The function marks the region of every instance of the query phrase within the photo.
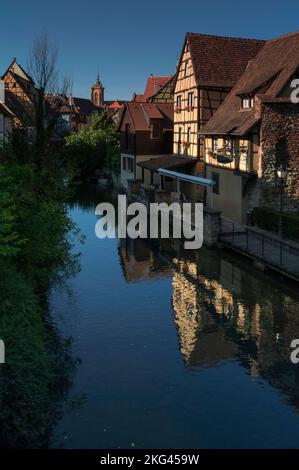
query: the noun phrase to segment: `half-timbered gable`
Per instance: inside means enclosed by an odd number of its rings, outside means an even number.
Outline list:
[[[285,189],[284,200],[285,208],[291,211],[299,212],[299,115],[298,104],[292,101],[291,95],[294,91],[293,80],[298,78],[299,62],[299,32],[268,41],[248,66],[226,100],[200,132],[205,138],[205,151],[206,177],[217,180],[217,193],[208,195],[207,204],[222,211],[225,216],[243,223],[247,222],[247,215],[256,205],[263,205],[274,209],[279,206],[279,195],[277,191],[277,168],[282,164],[289,169]]]
[[[143,94],[138,94],[134,93],[132,100],[134,102],[141,103],[150,102],[152,97],[154,97],[165,85],[169,86],[163,91],[167,93],[171,95],[171,79],[174,77],[168,76],[157,76],[151,75],[148,79],[146,85],[145,90]],[[165,95],[161,102],[165,102]],[[159,102],[156,98],[155,102]]]
[[[152,96],[150,97],[148,101],[152,103],[163,103],[172,104],[174,99],[174,91],[176,79],[176,75],[174,75]]]
[[[198,132],[209,120],[223,102],[229,92],[245,69],[249,60],[253,58],[263,45],[265,41],[237,38],[233,38],[187,33],[178,67],[174,95],[174,143],[173,150],[175,154],[181,154],[196,158],[203,159],[204,153],[203,141],[198,137]]]
[[[15,58],[1,79],[5,82],[6,94],[6,100],[9,107],[15,116],[15,124],[27,127],[32,127],[34,124],[35,109],[37,98],[37,92],[32,79],[16,61]]]

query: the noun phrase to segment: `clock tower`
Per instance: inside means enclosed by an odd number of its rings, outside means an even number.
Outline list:
[[[104,88],[99,78],[99,74],[98,72],[96,80],[91,89],[91,100],[96,106],[100,107],[104,105]]]

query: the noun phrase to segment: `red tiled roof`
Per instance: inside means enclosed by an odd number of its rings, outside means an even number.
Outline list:
[[[163,117],[163,116],[158,108],[158,107],[153,104],[149,103],[143,103],[142,106],[144,110],[150,119],[162,119]]]
[[[144,102],[146,101],[143,94],[134,94],[132,101],[134,102],[138,102],[139,103]]]
[[[231,87],[234,85],[246,68],[248,61],[252,59],[259,51],[265,42],[261,40],[218,36],[191,33],[187,33],[186,37],[189,47],[196,80],[198,86]]]
[[[120,109],[124,106],[123,105],[120,101],[117,100],[115,101],[109,105],[109,108],[112,109]]]
[[[73,97],[72,99],[75,106],[80,114],[89,115],[93,113],[94,112],[98,111],[98,109],[91,100],[83,98],[81,98]]]
[[[121,120],[122,121],[126,111],[127,110],[131,118],[133,126],[135,131],[150,131],[150,119],[163,119],[163,129],[173,129],[173,104],[160,104],[142,103],[128,102],[125,107]],[[121,126],[121,122],[120,122],[119,126]]]
[[[202,135],[223,134],[232,134],[243,135],[247,133],[253,126],[259,122],[259,117],[254,108],[248,109],[241,109],[241,99],[239,95],[245,94],[254,94],[262,101],[276,100],[284,87],[288,82],[292,78],[299,66],[299,31],[268,41],[257,55],[248,65],[247,69],[231,92],[213,116],[200,132]]]
[[[158,92],[163,85],[169,81],[172,77],[170,76],[154,76],[152,75],[148,78],[144,94],[134,94],[132,101],[137,102],[145,102],[152,96]]]

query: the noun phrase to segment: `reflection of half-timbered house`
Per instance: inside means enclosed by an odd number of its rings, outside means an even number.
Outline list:
[[[15,125],[29,128],[33,128],[35,125],[35,110],[37,98],[37,91],[34,85],[34,81],[17,62],[15,57],[2,78],[5,84],[5,102],[7,106],[14,115],[14,121]]]
[[[187,33],[178,66],[174,94],[174,145],[173,150],[174,154],[183,154],[191,157],[203,159],[204,151],[201,141],[198,136],[199,129],[207,122],[222,103],[229,92],[244,71],[249,60],[255,56],[265,42],[259,40],[214,36],[199,34]]]
[[[257,55],[248,65],[244,73],[224,103],[202,130],[201,134],[206,136],[205,152],[206,176],[216,182],[212,192],[208,194],[207,204],[220,211],[227,217],[246,224],[248,212],[259,205],[278,210],[280,202],[280,191],[277,184],[277,168],[282,165],[288,170],[284,189],[283,199],[284,211],[299,213],[299,105],[291,102],[292,80],[299,77],[299,33],[296,32],[268,41]]]

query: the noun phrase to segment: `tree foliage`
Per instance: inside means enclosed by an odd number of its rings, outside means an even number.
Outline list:
[[[93,174],[96,169],[109,169],[113,170],[118,169],[119,163],[119,140],[117,130],[117,126],[110,115],[106,111],[100,114],[96,113],[92,116],[92,121],[90,127],[84,129],[77,133],[66,138],[66,143],[64,155],[66,164],[76,169],[83,176],[89,175]]]

